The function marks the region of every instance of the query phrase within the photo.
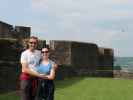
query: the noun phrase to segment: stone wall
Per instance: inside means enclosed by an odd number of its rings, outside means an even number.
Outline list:
[[[0,37],[3,37],[1,38],[6,37],[11,37],[11,34],[9,34],[13,28],[13,26],[4,22],[0,21]]]
[[[11,62],[11,60],[9,63],[9,60],[7,64],[7,62],[1,62],[0,65],[0,93],[7,92],[18,89],[19,87],[19,77],[18,79],[19,75],[20,69],[19,63],[15,62]]]
[[[51,57],[55,62],[56,60],[57,64],[61,65],[65,65],[79,67],[85,67],[90,68],[91,71],[93,68],[96,69],[96,67],[98,64],[98,46],[96,44],[88,43],[81,42],[65,41],[50,41],[50,45],[49,43],[51,49],[52,49],[51,53]]]
[[[72,42],[71,45],[71,65],[76,67],[87,68],[89,70],[96,70],[96,69],[98,62],[97,63],[98,59],[98,46],[95,44],[90,43],[76,42]]]
[[[97,77],[114,77],[114,75],[112,74],[114,74],[113,71],[114,70],[90,70],[90,68],[84,67],[77,67],[73,66],[59,65],[56,76],[57,81],[58,80],[63,80],[65,78],[75,77],[80,76]]]
[[[19,58],[18,54],[19,55],[21,51],[20,50],[19,48],[21,48],[21,44],[19,44],[19,42],[15,39],[8,40],[6,39],[0,39],[0,61],[18,61]]]
[[[113,50],[109,48],[99,48],[96,44],[90,43],[79,42],[69,41],[50,41],[50,48],[52,48],[51,59],[53,59],[59,65],[63,67],[59,69],[66,72],[61,74],[68,73],[68,74],[70,73],[67,68],[71,69],[71,70],[75,75],[82,75],[105,76],[113,77]],[[70,66],[65,68],[63,66]],[[64,76],[70,76],[68,75],[61,75]]]
[[[112,49],[108,48],[103,48],[99,47],[98,52],[98,65],[97,69],[106,70],[113,70],[113,68],[114,64],[113,66],[114,60],[114,54]]]
[[[18,77],[20,68],[19,63],[20,51],[14,47],[16,47],[16,45],[19,46],[18,42],[16,40],[12,39],[10,40],[0,39],[0,93],[3,92],[12,91],[10,90],[15,90],[18,86],[17,81],[18,83]]]
[[[113,77],[116,78],[122,78],[129,79],[133,79],[133,72],[131,72],[123,70],[113,70]]]
[[[49,45],[51,49],[51,53],[50,56],[52,59],[53,60],[59,65],[71,65],[71,42],[67,41],[50,41],[50,44]]]
[[[14,26],[7,23],[0,21],[0,38],[26,38],[30,37],[31,33],[31,28],[29,27],[22,26],[18,26],[12,27]]]

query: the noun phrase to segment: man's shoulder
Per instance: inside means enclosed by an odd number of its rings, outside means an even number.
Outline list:
[[[37,53],[41,54],[41,51],[39,50],[35,50],[35,53]]]
[[[28,52],[28,50],[24,50],[21,54],[27,54]]]
[[[30,52],[27,50],[26,50],[22,52],[21,55],[30,55]],[[36,51],[32,54],[39,55],[41,54],[41,51],[39,50],[34,50]]]

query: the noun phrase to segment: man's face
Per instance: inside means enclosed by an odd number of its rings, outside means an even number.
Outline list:
[[[30,49],[33,50],[37,47],[37,39],[32,39],[34,38],[30,39],[28,44]]]

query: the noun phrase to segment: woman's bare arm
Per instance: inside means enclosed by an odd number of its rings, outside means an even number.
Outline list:
[[[56,65],[58,64],[53,64],[49,75],[42,75],[42,78],[45,79],[54,80],[56,75],[56,70],[58,66]]]

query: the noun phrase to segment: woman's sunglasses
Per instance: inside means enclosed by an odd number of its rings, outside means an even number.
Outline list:
[[[41,53],[49,53],[49,51],[41,51]]]

